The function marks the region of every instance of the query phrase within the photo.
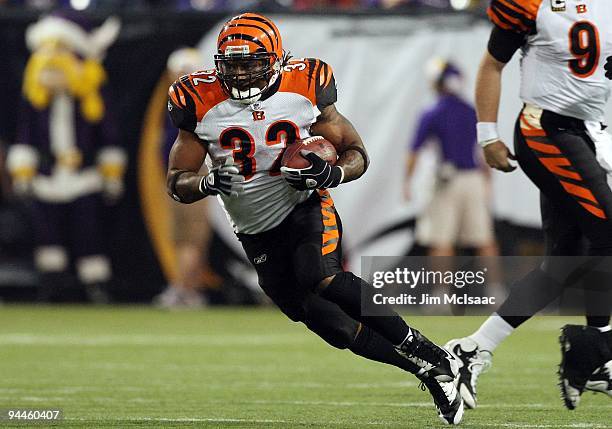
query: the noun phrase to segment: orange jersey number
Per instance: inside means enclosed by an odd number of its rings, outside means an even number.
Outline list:
[[[250,133],[242,128],[236,127],[232,127],[223,131],[219,139],[220,146],[225,149],[233,150],[232,155],[236,164],[240,166],[241,175],[247,180],[253,177],[256,171],[255,146],[254,139]],[[299,129],[297,125],[290,121],[282,120],[274,123],[269,126],[266,133],[266,145],[271,146],[282,144],[283,149],[289,144],[293,143],[300,138]],[[281,158],[283,150],[281,150],[279,154],[269,170],[270,176],[275,176],[280,174]]]
[[[586,78],[590,76],[594,73],[599,62],[600,52],[599,34],[597,29],[593,24],[588,21],[581,21],[574,24],[570,30],[569,35],[570,51],[575,58],[569,61],[569,67],[573,74],[581,78]]]
[[[255,143],[254,139],[248,131],[238,127],[232,127],[223,131],[219,139],[220,146],[225,149],[229,149],[233,151],[232,155],[236,164],[240,166],[241,173],[245,178],[247,180],[253,176],[256,170],[256,161],[254,157],[255,149]]]

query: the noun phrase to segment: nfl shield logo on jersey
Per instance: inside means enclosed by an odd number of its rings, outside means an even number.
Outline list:
[[[564,0],[551,0],[551,5],[553,13],[554,12],[561,12],[566,11],[566,1]]]

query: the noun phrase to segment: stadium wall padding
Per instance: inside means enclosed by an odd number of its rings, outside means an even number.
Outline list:
[[[208,14],[129,14],[121,17],[123,25],[118,41],[110,48],[104,63],[109,75],[109,85],[113,94],[113,100],[108,104],[120,121],[121,142],[129,152],[129,163],[126,179],[126,194],[118,206],[106,211],[105,215],[108,234],[108,243],[115,273],[116,282],[113,292],[117,299],[123,301],[145,301],[161,290],[167,282],[143,219],[139,194],[137,169],[138,155],[144,118],[150,99],[164,72],[168,55],[178,47],[195,45],[207,31],[221,19],[222,15]],[[25,45],[24,36],[27,26],[38,18],[36,14],[2,11],[0,22],[0,89],[4,100],[0,105],[0,139],[8,143],[14,142],[17,119],[16,107],[19,99],[23,69],[29,55]],[[105,17],[92,15],[92,21],[100,23]],[[167,197],[160,192],[163,199]]]

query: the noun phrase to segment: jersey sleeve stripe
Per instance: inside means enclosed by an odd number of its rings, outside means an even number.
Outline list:
[[[319,84],[320,86],[324,86],[326,79],[327,65],[323,65],[321,68],[319,75]]]
[[[204,103],[201,97],[196,90],[193,84],[192,78],[191,76],[187,76],[186,80],[182,80],[182,82],[185,87],[189,92],[190,94],[195,95],[200,102],[200,103]]]
[[[542,0],[533,0],[523,1],[524,5],[518,3],[514,0],[494,0],[518,12],[528,19],[532,21],[536,19],[538,9],[540,4]]]
[[[308,63],[309,63],[309,67],[307,76],[308,84],[308,89],[310,89],[311,85],[311,83],[315,74],[318,63],[318,60],[309,60]]]
[[[498,7],[489,9],[489,16],[495,24],[506,30],[517,30],[523,32],[527,31],[533,27],[534,22],[528,20],[518,12],[504,5],[499,5]]]
[[[330,84],[333,74],[333,72],[330,66],[328,65],[326,65],[327,76],[325,81],[324,86],[328,86]]]
[[[187,104],[185,94],[180,84],[178,83],[174,85],[176,85],[176,89],[179,102],[178,105],[182,107],[185,107]]]
[[[170,88],[169,92],[169,96],[171,99],[171,100],[175,105],[180,106],[179,100],[175,89],[175,84],[173,84]]]
[[[203,103],[197,103],[193,96],[191,94],[193,93],[181,82],[177,82],[172,86],[174,86],[178,95],[179,103],[176,103],[178,107],[194,113],[199,117],[203,114]]]
[[[193,85],[191,81],[191,76],[183,82],[185,92],[189,95],[189,99],[193,101],[193,106],[195,109],[196,117],[201,118],[204,113],[204,103],[200,95],[197,91]]]
[[[488,8],[487,13],[492,22],[501,28],[507,30],[511,30],[519,32],[529,32],[535,28],[535,21],[541,0],[533,0],[522,2],[526,4],[524,5],[511,0],[493,0]]]

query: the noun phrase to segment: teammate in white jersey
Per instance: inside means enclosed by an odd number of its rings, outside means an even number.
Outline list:
[[[612,334],[609,323],[612,300],[610,268],[612,251],[612,192],[607,182],[607,175],[612,173],[612,140],[601,123],[610,91],[612,52],[612,2],[592,0],[492,0],[488,14],[494,25],[486,52],[480,66],[476,92],[478,119],[478,138],[490,167],[506,172],[514,170],[509,160],[516,159],[523,170],[541,192],[541,212],[546,245],[546,254],[543,264],[516,284],[504,304],[470,337],[450,341],[446,347],[462,359],[459,388],[467,407],[476,407],[476,382],[478,375],[490,365],[492,351],[520,325],[559,296],[566,287],[582,282],[586,304],[587,326],[565,325],[561,333],[562,360],[559,370],[561,393],[567,408],[574,410],[584,389],[612,394]],[[502,69],[518,49],[521,49],[521,98],[524,104],[515,129],[515,157],[500,139],[496,124],[499,105]],[[583,241],[587,242],[589,258],[580,259]]]
[[[361,293],[371,293],[371,286],[350,272],[344,272],[341,265],[341,223],[327,189],[358,178],[365,172],[368,164],[367,154],[360,137],[349,121],[336,110],[336,85],[331,67],[318,59],[290,60],[282,48],[281,35],[272,21],[258,14],[246,13],[233,18],[224,25],[219,35],[214,70],[197,72],[182,77],[169,88],[169,114],[180,132],[169,156],[168,191],[179,202],[190,203],[211,195],[218,195],[249,259],[256,269],[262,289],[292,321],[301,322],[331,345],[373,360],[393,365],[417,375],[430,390],[442,421],[457,424],[463,415],[463,404],[454,384],[458,364],[450,354],[407,325],[401,317],[390,308],[386,308],[383,315],[363,315],[361,309]],[[311,135],[322,135],[334,145],[340,157],[333,167],[313,153],[306,154],[312,165],[298,172],[281,171],[281,157],[286,146]],[[198,171],[206,157],[210,172],[199,176]]]

